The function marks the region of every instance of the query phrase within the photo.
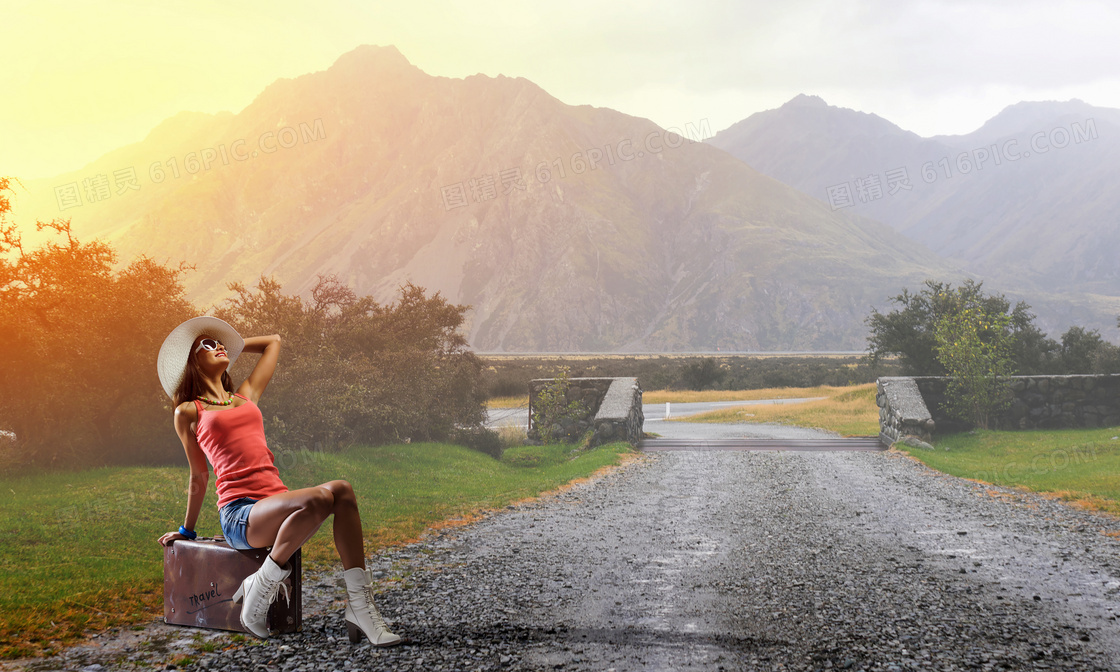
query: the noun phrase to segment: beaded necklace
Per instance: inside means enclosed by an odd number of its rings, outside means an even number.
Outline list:
[[[202,396],[197,397],[199,400],[212,405],[221,406],[228,406],[232,403],[233,399],[232,394],[229,399],[224,402],[220,402],[211,400],[206,397]]]

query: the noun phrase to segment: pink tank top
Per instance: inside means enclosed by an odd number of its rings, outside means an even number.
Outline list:
[[[219,508],[241,497],[250,497],[258,500],[271,495],[287,492],[288,488],[284,485],[274,464],[274,455],[266,445],[262,415],[258,406],[240,394],[235,394],[248,402],[236,407],[218,411],[205,411],[201,402],[195,401],[198,411],[196,434],[198,443],[214,469]]]

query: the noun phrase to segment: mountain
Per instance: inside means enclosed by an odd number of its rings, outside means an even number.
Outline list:
[[[932,139],[954,147],[974,147],[983,146],[1018,134],[1025,131],[1047,130],[1056,125],[1064,125],[1069,126],[1071,122],[1099,118],[1107,120],[1114,125],[1120,120],[1120,110],[1092,106],[1078,99],[1072,99],[1068,101],[1052,101],[1020,102],[1007,107],[994,117],[985,122],[978,130],[966,135],[950,136],[936,136]]]
[[[1113,332],[1120,300],[1120,191],[1114,188],[1115,176],[1120,173],[1120,110],[1095,107],[1078,100],[1062,102],[1025,102],[1010,106],[968,135],[921,138],[877,116],[827,105],[820,97],[798,96],[778,109],[757,113],[717,134],[709,141],[759,170],[842,210],[877,219],[969,271],[1005,288],[1025,294],[1049,293],[1043,301],[1059,312],[1068,300],[1105,310],[1091,321]],[[891,177],[907,176],[909,190],[900,183],[891,189]],[[836,200],[844,185],[853,195],[849,201]]]
[[[406,280],[436,291],[452,301],[472,305],[466,332],[473,347],[487,351],[828,350],[864,348],[868,309],[926,277],[956,277],[952,268],[885,225],[831,207],[757,171],[720,149],[670,134],[649,121],[604,108],[565,105],[526,79],[477,75],[461,79],[428,76],[391,47],[364,46],[343,55],[328,70],[276,81],[238,114],[183,113],[161,123],[143,141],[112,152],[76,172],[31,184],[31,205],[17,216],[69,216],[79,237],[97,236],[112,243],[126,260],[143,253],[163,262],[196,264],[184,278],[191,299],[211,303],[230,295],[226,284],[274,274],[288,292],[308,293],[318,274],[334,273],[356,291],[390,301]],[[80,204],[56,199],[65,185],[79,186]],[[137,189],[115,184],[133,171]],[[97,197],[98,176],[113,186]]]
[[[901,189],[890,195],[885,172],[908,165],[911,182],[921,177],[911,166],[919,166],[931,156],[941,156],[950,150],[948,146],[934,139],[923,139],[876,115],[830,106],[820,97],[802,94],[777,109],[759,112],[716,134],[707,142],[730,153],[761,172],[816,198],[829,202],[828,188],[847,183],[851,194],[852,209],[865,216],[902,228],[897,222],[906,216],[908,191]],[[861,199],[855,181],[874,174],[879,174],[884,197]],[[833,200],[840,210],[846,207]]]

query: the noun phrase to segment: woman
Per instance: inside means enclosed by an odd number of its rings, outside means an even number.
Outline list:
[[[318,486],[291,491],[282,483],[271,452],[266,446],[261,412],[256,404],[275,371],[281,344],[279,334],[242,339],[229,323],[207,315],[183,322],[165,339],[157,361],[161,383],[174,402],[174,427],[182,442],[190,467],[187,509],[183,526],[158,538],[163,545],[198,536],[194,530],[208,484],[207,458],[214,468],[221,526],[226,542],[235,549],[272,548],[259,571],[246,578],[232,599],[242,604],[241,625],[260,638],[268,637],[267,612],[292,568],[285,565],[292,554],[315,533],[327,517],[334,514],[334,542],[343,563],[348,600],[345,616],[351,643],[359,642],[363,633],[376,647],[398,644],[401,638],[390,632],[374,604],[371,572],[365,568],[364,539],[355,495],[349,483],[338,479]],[[228,369],[242,352],[262,354],[251,373],[234,393]]]

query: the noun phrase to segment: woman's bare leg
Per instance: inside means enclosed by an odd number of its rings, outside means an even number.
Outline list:
[[[343,479],[267,497],[254,504],[250,511],[246,533],[247,543],[258,548],[272,546],[271,558],[282,567],[294,552],[313,536],[328,516],[334,514],[334,534],[335,544],[345,569],[365,567],[364,544],[356,497],[350,484]]]

